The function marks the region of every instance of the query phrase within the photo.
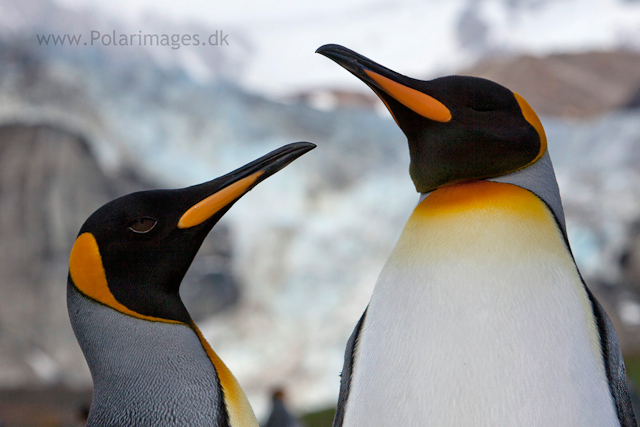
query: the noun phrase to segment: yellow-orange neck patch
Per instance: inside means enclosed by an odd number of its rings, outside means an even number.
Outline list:
[[[427,263],[434,265],[442,262],[451,263],[463,262],[481,264],[492,262],[497,265],[521,262],[532,257],[562,259],[565,266],[571,266],[572,260],[559,227],[552,213],[545,203],[533,193],[516,185],[480,180],[456,184],[439,188],[427,196],[415,209],[407,222],[394,251],[392,264],[424,268]]]
[[[207,342],[199,329],[195,324],[190,325],[195,331],[202,345],[213,364],[216,370],[220,384],[224,393],[224,398],[231,426],[234,427],[249,427],[258,426],[258,422],[245,394],[236,379],[231,372]]]
[[[80,292],[89,297],[124,314],[141,319],[160,322],[183,324],[181,322],[144,315],[131,310],[115,299],[108,286],[106,275],[98,245],[94,237],[91,233],[85,232],[78,237],[72,249],[70,257],[69,266],[70,275],[73,283]]]
[[[518,94],[514,92],[514,95],[522,111],[522,113],[526,121],[532,125],[537,132],[539,136],[540,140],[540,150],[537,156],[533,160],[530,164],[540,159],[545,152],[547,148],[547,140],[545,132],[542,124],[539,118],[535,112],[524,98]]]
[[[419,204],[413,213],[420,216],[441,216],[448,213],[469,212],[480,209],[485,210],[492,207],[498,207],[502,211],[509,211],[511,215],[521,215],[530,220],[538,219],[546,221],[548,213],[543,202],[529,191],[515,185],[481,180],[444,186],[434,191]]]

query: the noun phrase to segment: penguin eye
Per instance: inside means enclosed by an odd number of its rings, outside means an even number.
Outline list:
[[[158,221],[149,217],[143,217],[137,219],[133,221],[129,224],[129,229],[135,233],[146,233],[150,231],[154,228]]]

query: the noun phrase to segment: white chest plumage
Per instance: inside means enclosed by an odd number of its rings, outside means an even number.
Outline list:
[[[509,184],[480,181],[437,189],[423,201],[413,213],[377,282],[354,355],[352,378],[343,426],[577,426],[615,426],[619,424],[607,383],[597,329],[589,300],[555,219],[544,203],[529,191]]]

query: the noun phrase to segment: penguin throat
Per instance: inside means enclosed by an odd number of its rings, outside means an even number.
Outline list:
[[[87,232],[80,235],[77,239],[72,249],[70,257],[69,266],[70,277],[73,284],[80,292],[92,299],[127,315],[146,320],[153,321],[171,323],[183,323],[176,320],[167,319],[141,314],[128,308],[116,299],[109,288],[99,248],[94,236]]]

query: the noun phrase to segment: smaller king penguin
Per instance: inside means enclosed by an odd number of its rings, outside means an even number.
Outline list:
[[[284,146],[224,176],[202,184],[182,189],[145,191],[127,195],[104,205],[89,217],[81,228],[70,255],[67,296],[70,321],[90,369],[94,385],[94,393],[87,425],[91,427],[160,426],[221,427],[257,427],[256,418],[243,391],[233,375],[208,344],[188,313],[179,295],[180,284],[204,239],[212,228],[235,202],[259,183],[316,146],[310,143],[300,142]]]
[[[405,77],[339,45],[325,45],[317,50],[362,80],[380,97],[407,138],[410,155],[410,175],[421,197],[376,283],[368,308],[348,341],[334,426],[527,427],[636,427],[618,340],[609,318],[583,282],[569,247],[560,197],[542,124],[534,111],[521,96],[496,83],[475,77],[451,76],[425,81]]]

